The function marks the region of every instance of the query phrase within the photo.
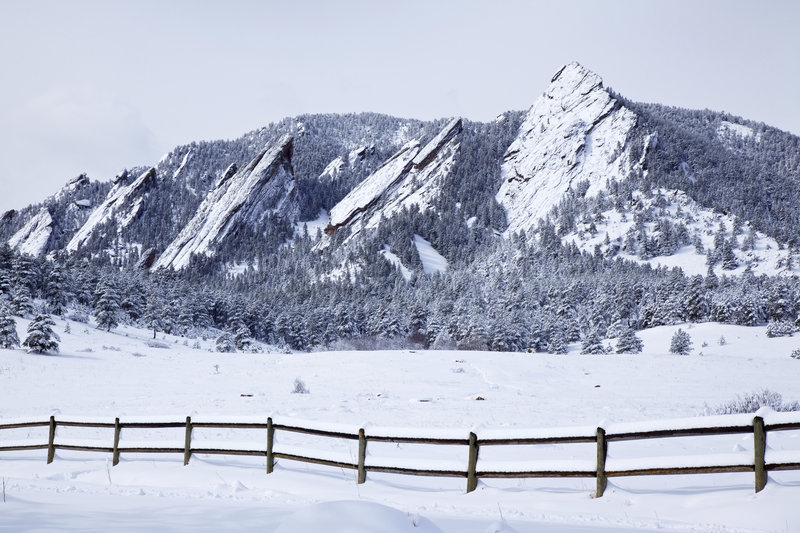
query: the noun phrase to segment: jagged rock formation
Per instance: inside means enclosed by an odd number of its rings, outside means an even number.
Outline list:
[[[15,234],[8,241],[9,246],[17,250],[21,253],[37,257],[41,256],[44,253],[53,230],[53,221],[50,213],[46,208],[42,208],[37,215],[30,220]]]
[[[331,234],[345,225],[350,225],[354,234],[364,228],[373,228],[377,226],[382,216],[389,217],[401,209],[416,204],[423,212],[439,194],[441,182],[451,169],[459,146],[458,137],[462,130],[462,119],[453,119],[429,142],[421,149],[419,140],[412,140],[405,145],[385,163],[356,187],[330,211],[330,221],[325,233]]]
[[[276,214],[292,220],[296,219],[298,211],[291,159],[294,139],[287,133],[276,143],[268,146],[244,168],[237,172],[235,165],[231,165],[199,207],[195,215],[153,265],[154,269],[162,267],[180,269],[188,265],[192,254],[213,255],[215,245],[239,225],[248,225],[255,228],[264,223],[270,215]]]
[[[76,251],[88,241],[93,235],[98,226],[111,219],[115,219],[118,231],[127,226],[139,212],[144,195],[150,186],[156,181],[156,169],[149,168],[130,184],[126,183],[129,176],[126,170],[116,178],[114,185],[106,197],[105,201],[93,211],[84,224],[75,234],[66,246],[67,251]]]
[[[630,154],[629,137],[637,121],[636,115],[624,107],[604,89],[600,77],[576,63],[570,63],[556,73],[546,91],[531,108],[521,126],[518,136],[508,149],[503,160],[501,173],[503,182],[495,199],[507,210],[508,233],[528,230],[554,206],[570,188],[585,180],[590,184],[586,194],[595,195],[604,187],[607,180],[618,180],[627,176],[639,161],[632,161]]]

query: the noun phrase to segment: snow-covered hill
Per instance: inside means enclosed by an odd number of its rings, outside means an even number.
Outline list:
[[[736,217],[701,207],[682,191],[658,189],[648,196],[636,190],[630,202],[617,208],[608,209],[577,224],[577,229],[563,237],[564,242],[575,244],[582,250],[593,254],[598,249],[605,257],[619,257],[655,266],[680,267],[688,275],[705,275],[708,270],[708,254],[715,252],[715,241],[720,234],[731,247],[734,261],[726,265],[720,259],[715,262],[714,271],[716,275],[740,275],[747,269],[756,275],[790,275],[800,273],[800,258],[795,251],[780,245],[777,241],[755,230],[749,222],[740,222],[737,228]],[[641,230],[649,241],[650,252],[643,251]]]

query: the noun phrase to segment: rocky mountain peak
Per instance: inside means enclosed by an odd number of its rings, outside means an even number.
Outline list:
[[[601,78],[578,63],[570,63],[556,73],[544,93],[529,110],[521,126],[517,137],[507,150],[501,168],[502,184],[496,198],[507,211],[508,232],[524,231],[530,229],[555,206],[569,189],[584,181],[589,183],[588,194],[595,194],[604,187],[606,180],[617,180],[626,177],[636,163],[631,160],[628,142],[629,135],[636,124],[636,114],[623,107],[605,90]]]

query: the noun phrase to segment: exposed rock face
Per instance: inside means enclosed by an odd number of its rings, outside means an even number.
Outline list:
[[[215,246],[229,233],[241,225],[256,227],[264,223],[270,215],[278,214],[294,221],[299,213],[291,162],[293,138],[285,134],[277,143],[268,146],[244,168],[237,172],[235,166],[230,167],[199,207],[195,215],[154,264],[154,268],[162,267],[180,269],[188,265],[192,254],[213,255]]]
[[[603,188],[607,180],[618,180],[625,177],[638,163],[631,160],[628,138],[636,123],[636,115],[619,104],[604,88],[600,78],[577,63],[570,63],[556,73],[546,91],[530,109],[520,128],[519,134],[505,154],[501,169],[503,181],[496,199],[507,210],[508,233],[530,229],[557,204],[569,188],[586,179],[589,183],[588,195],[596,194]]]
[[[117,222],[117,228],[121,229],[127,226],[139,212],[143,199],[144,194],[155,181],[156,170],[152,168],[142,173],[133,183],[127,184],[127,171],[117,177],[114,185],[101,205],[91,213],[86,221],[71,239],[66,248],[69,251],[76,251],[90,239],[97,227],[111,218],[115,218]]]
[[[71,191],[79,188],[89,184],[90,181],[87,175],[84,173],[70,180],[69,180],[66,186],[66,189]]]
[[[459,135],[462,130],[461,119],[454,119],[443,128],[440,133],[421,149],[419,140],[412,140],[405,145],[385,163],[356,187],[331,210],[330,222],[325,232],[331,234],[342,226],[351,225],[354,233],[364,228],[376,228],[382,216],[388,217],[402,208],[417,204],[422,211],[428,208],[439,193],[442,182],[452,168],[459,145]]]
[[[157,251],[153,248],[149,248],[141,254],[139,259],[136,264],[136,269],[148,270],[153,264],[157,255]]]
[[[17,250],[21,253],[37,257],[41,256],[45,251],[53,229],[53,221],[50,213],[46,208],[42,208],[37,215],[31,219],[15,234],[8,241],[9,246]]]

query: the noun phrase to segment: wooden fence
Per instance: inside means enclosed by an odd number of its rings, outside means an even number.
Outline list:
[[[168,422],[148,421],[103,422],[60,419],[51,416],[49,421],[0,421],[0,431],[15,428],[49,427],[48,443],[0,442],[0,451],[47,449],[47,463],[54,461],[55,450],[69,450],[110,453],[116,466],[122,453],[148,453],[183,454],[185,466],[193,454],[266,456],[266,474],[272,473],[276,458],[356,470],[358,483],[365,483],[367,472],[467,478],[467,492],[475,491],[479,478],[596,478],[596,497],[602,496],[609,477],[740,472],[755,472],[755,492],[761,491],[767,483],[767,471],[800,470],[800,450],[779,456],[777,460],[767,462],[767,433],[771,432],[800,429],[800,413],[778,413],[765,423],[764,417],[735,415],[707,418],[717,424],[701,425],[704,418],[695,419],[683,427],[671,427],[663,423],[664,428],[637,430],[635,424],[613,424],[608,431],[601,427],[588,431],[584,428],[562,431],[533,431],[515,430],[506,433],[488,431],[486,437],[480,438],[473,431],[461,438],[440,437],[393,436],[378,432],[369,434],[362,428],[355,432],[320,429],[276,423],[269,417],[262,423],[195,421],[188,417],[183,421]],[[743,460],[739,453],[734,460],[713,461],[709,464],[694,464],[690,461],[680,461],[678,466],[631,465],[607,469],[608,445],[614,442],[665,438],[752,434],[754,454],[752,460]],[[491,446],[527,446],[592,442],[597,447],[594,468],[566,468],[540,460],[537,468],[497,468],[479,469],[478,457],[481,448]],[[417,468],[367,463],[367,446],[369,442],[404,443],[431,445],[455,445],[469,447],[466,469]],[[296,453],[274,452],[275,433],[279,431],[358,441],[357,461],[345,461]],[[260,449],[229,449],[218,447],[192,447],[192,433],[194,428],[241,429],[265,430],[264,448]],[[120,431],[130,428],[185,428],[184,447],[120,446]],[[80,443],[56,442],[56,427],[114,428],[113,442],[110,446],[86,445]],[[714,454],[700,457],[714,458]]]

